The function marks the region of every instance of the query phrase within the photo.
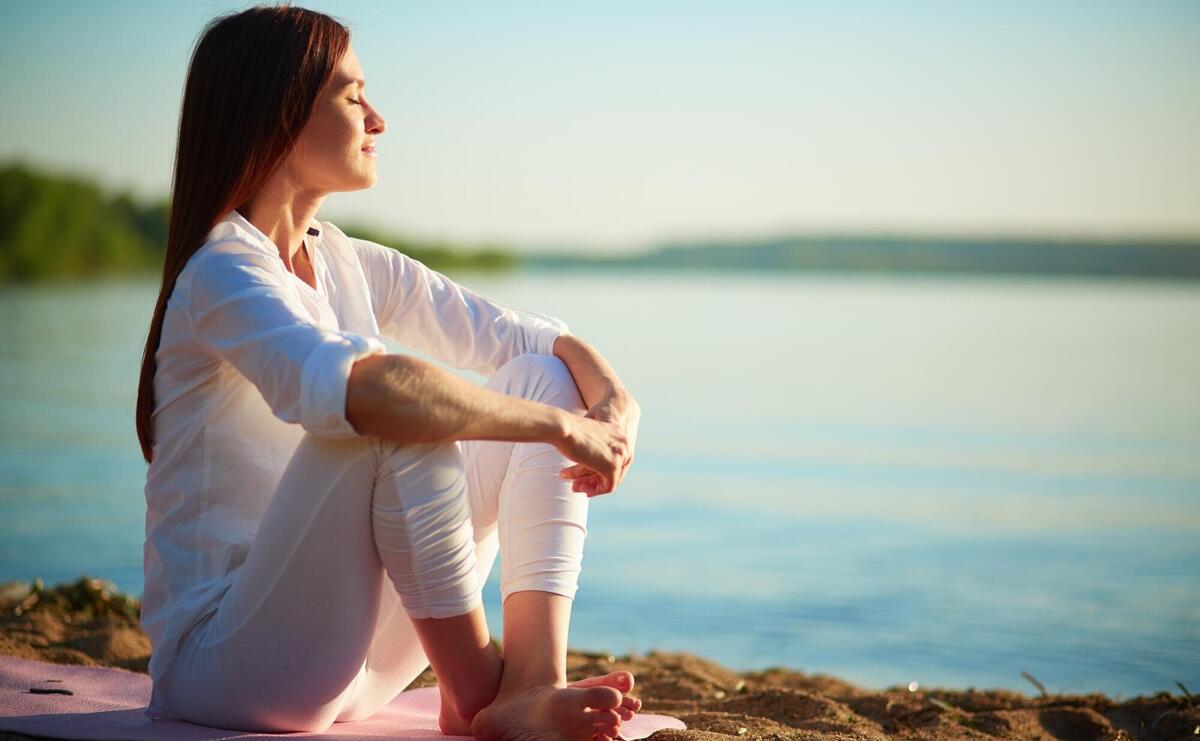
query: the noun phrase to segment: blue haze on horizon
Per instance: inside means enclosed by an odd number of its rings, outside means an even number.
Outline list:
[[[388,119],[389,131],[380,139],[380,183],[369,192],[332,195],[321,216],[374,225],[426,238],[499,243],[524,252],[567,247],[600,252],[627,251],[668,239],[806,231],[1197,236],[1200,228],[1200,4],[1192,2],[833,3],[746,2],[630,3],[312,2],[303,3],[349,22],[368,81],[367,94]],[[0,26],[0,158],[86,174],[144,197],[164,196],[169,185],[179,101],[191,45],[209,18],[247,4],[221,1],[85,3],[5,3]]]

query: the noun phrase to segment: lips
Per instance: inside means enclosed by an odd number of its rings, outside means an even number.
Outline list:
[[[367,145],[360,150],[371,157],[377,157],[376,149],[373,144],[371,145]]]

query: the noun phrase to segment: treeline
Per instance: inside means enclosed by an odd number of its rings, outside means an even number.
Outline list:
[[[544,268],[582,269],[586,268],[799,271],[825,272],[1081,276],[1200,279],[1200,240],[1094,240],[792,235],[758,240],[704,241],[663,245],[641,254],[619,258],[583,257],[576,254],[544,255],[520,258],[500,248],[466,249],[460,246],[407,239],[362,226],[339,224],[345,233],[395,248],[435,269],[451,273],[470,270],[502,270],[521,265]],[[17,163],[0,167],[0,282],[64,278],[83,278],[143,271],[155,274],[160,268],[166,243],[169,205],[165,199],[143,204],[125,194],[109,194],[86,178],[46,173]]]
[[[142,272],[155,273],[161,269],[167,238],[169,205],[166,199],[144,204],[123,193],[108,193],[88,178],[44,172],[17,162],[0,167],[0,282],[90,278]],[[338,224],[347,234],[390,246],[440,271],[501,270],[516,265],[515,257],[497,248],[470,250],[450,245],[429,243],[395,237],[372,229]]]
[[[800,236],[755,240],[670,244],[644,254],[612,259],[580,257],[568,254],[536,257],[527,261],[534,267],[568,269],[587,267],[717,270],[796,271],[850,273],[957,274],[1117,277],[1181,279],[1200,279],[1200,240],[1115,240],[844,236]]]
[[[20,164],[11,164],[0,169],[0,280],[21,281],[55,278],[78,278],[153,270],[161,266],[167,231],[167,205],[165,201],[153,204],[139,204],[126,194],[109,195],[88,179],[44,173]]]

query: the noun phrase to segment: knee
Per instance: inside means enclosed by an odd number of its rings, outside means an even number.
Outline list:
[[[419,481],[424,485],[407,490],[417,494],[436,495],[448,488],[457,488],[464,475],[465,463],[457,443],[403,444],[379,438],[370,438],[370,443],[377,458],[376,473],[377,481],[391,480],[412,482]]]
[[[505,376],[545,378],[551,381],[560,383],[567,382],[574,383],[572,376],[563,361],[556,356],[537,353],[524,353],[514,357],[500,367],[496,372],[496,376]]]
[[[550,404],[565,409],[583,409],[583,404],[573,377],[565,364],[557,356],[534,353],[524,353],[513,358],[499,368],[486,385],[493,390],[499,390],[506,394]]]

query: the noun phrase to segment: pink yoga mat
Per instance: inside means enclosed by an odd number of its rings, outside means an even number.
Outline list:
[[[0,730],[55,738],[151,741],[216,741],[230,739],[271,739],[283,737],[347,740],[398,736],[407,739],[463,739],[442,735],[438,729],[439,694],[435,687],[404,691],[370,720],[338,723],[321,733],[263,734],[213,728],[180,721],[151,720],[144,715],[152,686],[149,676],[117,669],[64,665],[0,656]],[[660,729],[685,729],[682,721],[666,716],[640,713],[621,725],[621,737],[629,740],[642,739]],[[71,690],[72,695],[30,693],[31,688]]]

